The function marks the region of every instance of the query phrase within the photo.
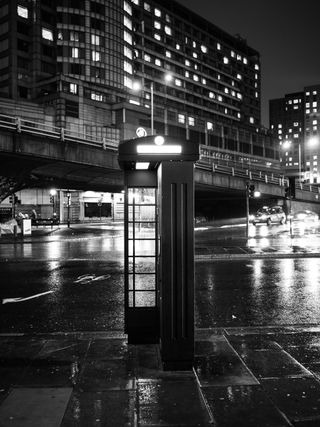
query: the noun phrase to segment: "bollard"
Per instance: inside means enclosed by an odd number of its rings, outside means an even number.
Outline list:
[[[17,225],[14,225],[14,238],[18,237],[17,236]]]

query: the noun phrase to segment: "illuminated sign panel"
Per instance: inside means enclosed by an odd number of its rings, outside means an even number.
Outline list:
[[[181,154],[182,152],[182,146],[180,145],[137,145],[137,153],[140,154]]]

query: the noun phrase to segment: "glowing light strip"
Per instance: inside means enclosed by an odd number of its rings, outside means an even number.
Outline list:
[[[180,145],[163,145],[159,146],[155,145],[137,145],[137,153],[140,154],[181,154],[182,150],[182,146]]]
[[[137,162],[136,165],[136,170],[147,170],[149,167],[150,163],[148,162]]]

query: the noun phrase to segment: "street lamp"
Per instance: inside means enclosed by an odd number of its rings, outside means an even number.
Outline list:
[[[154,82],[150,80],[150,101],[151,117],[151,121],[150,125],[151,129],[151,135],[154,135]],[[132,89],[136,92],[141,91],[143,88],[141,82],[137,81],[135,81],[134,83],[133,81]],[[164,76],[164,80],[167,84],[171,82],[173,78],[172,74],[168,73],[167,72]]]

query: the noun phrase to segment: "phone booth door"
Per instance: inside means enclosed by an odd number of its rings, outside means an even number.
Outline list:
[[[157,226],[157,188],[133,187],[135,186],[126,185],[125,210],[125,322],[125,331],[128,335],[128,343],[157,343],[159,340],[159,316],[157,282],[157,241],[158,237]]]

